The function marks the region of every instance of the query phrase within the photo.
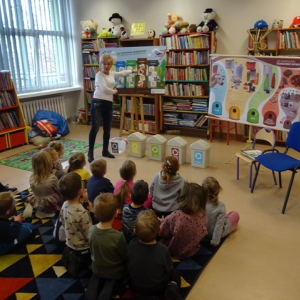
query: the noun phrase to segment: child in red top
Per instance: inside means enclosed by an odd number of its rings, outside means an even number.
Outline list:
[[[161,230],[160,235],[164,243],[169,249],[170,255],[181,259],[193,256],[197,253],[200,247],[200,241],[204,238],[207,233],[207,219],[205,215],[205,210],[208,194],[207,190],[198,184],[186,182],[184,186],[179,200],[180,204],[179,210],[175,211],[165,218],[162,217],[161,222],[162,229]]]

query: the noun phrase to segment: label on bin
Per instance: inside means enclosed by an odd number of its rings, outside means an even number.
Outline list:
[[[177,148],[171,148],[171,155],[177,158],[178,161],[179,159],[179,149]]]
[[[197,164],[203,164],[203,153],[200,151],[194,151],[194,162]]]
[[[117,142],[111,142],[111,148],[113,153],[119,153],[118,144]]]
[[[156,145],[151,145],[151,156],[154,157],[159,157],[159,147]]]
[[[131,145],[131,152],[137,154],[139,153],[139,144],[136,142],[132,142]]]

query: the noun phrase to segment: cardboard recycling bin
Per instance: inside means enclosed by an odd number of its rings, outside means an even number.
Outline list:
[[[141,157],[145,156],[146,144],[146,136],[143,134],[139,132],[135,132],[128,136],[129,148],[129,154],[130,156]]]
[[[187,141],[182,138],[178,136],[169,140],[167,143],[167,154],[173,156],[177,158],[179,162],[179,164],[182,164],[186,162],[186,155]]]
[[[207,168],[209,163],[210,151],[211,145],[207,142],[203,140],[200,139],[190,145],[191,153],[191,163],[193,167],[206,168]]]
[[[149,159],[162,161],[164,159],[166,151],[166,147],[167,139],[161,135],[157,134],[148,139],[147,141],[149,152]]]

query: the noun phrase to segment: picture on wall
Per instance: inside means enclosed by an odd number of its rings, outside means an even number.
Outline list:
[[[166,55],[166,46],[150,46],[148,47],[132,47],[116,48],[110,49],[106,48],[100,49],[100,55],[106,53],[112,56],[114,60],[114,63],[111,69],[113,71],[131,70],[138,69],[138,73],[122,77],[116,79],[116,87],[120,94],[164,94],[165,92]]]
[[[265,127],[269,127],[275,130],[289,130],[293,122],[299,121],[300,79],[300,58],[294,57],[279,57],[263,56],[259,57],[247,56],[237,56],[211,55],[211,67],[209,105],[209,116],[226,120],[245,124]]]

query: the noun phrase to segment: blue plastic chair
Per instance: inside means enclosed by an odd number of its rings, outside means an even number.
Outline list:
[[[271,170],[279,173],[279,183],[281,189],[282,187],[281,172],[288,171],[292,171],[292,173],[289,185],[287,192],[282,210],[282,214],[284,214],[289,197],[290,193],[293,183],[295,175],[300,167],[300,160],[296,159],[288,154],[287,153],[290,148],[296,150],[294,151],[300,152],[300,122],[294,122],[291,127],[286,142],[286,147],[285,152],[281,153],[276,149],[263,151],[262,155],[258,156],[256,159],[258,164],[254,180],[252,185],[251,192],[252,194],[254,189],[256,181],[259,171],[261,165]],[[275,151],[271,153],[270,151]]]

